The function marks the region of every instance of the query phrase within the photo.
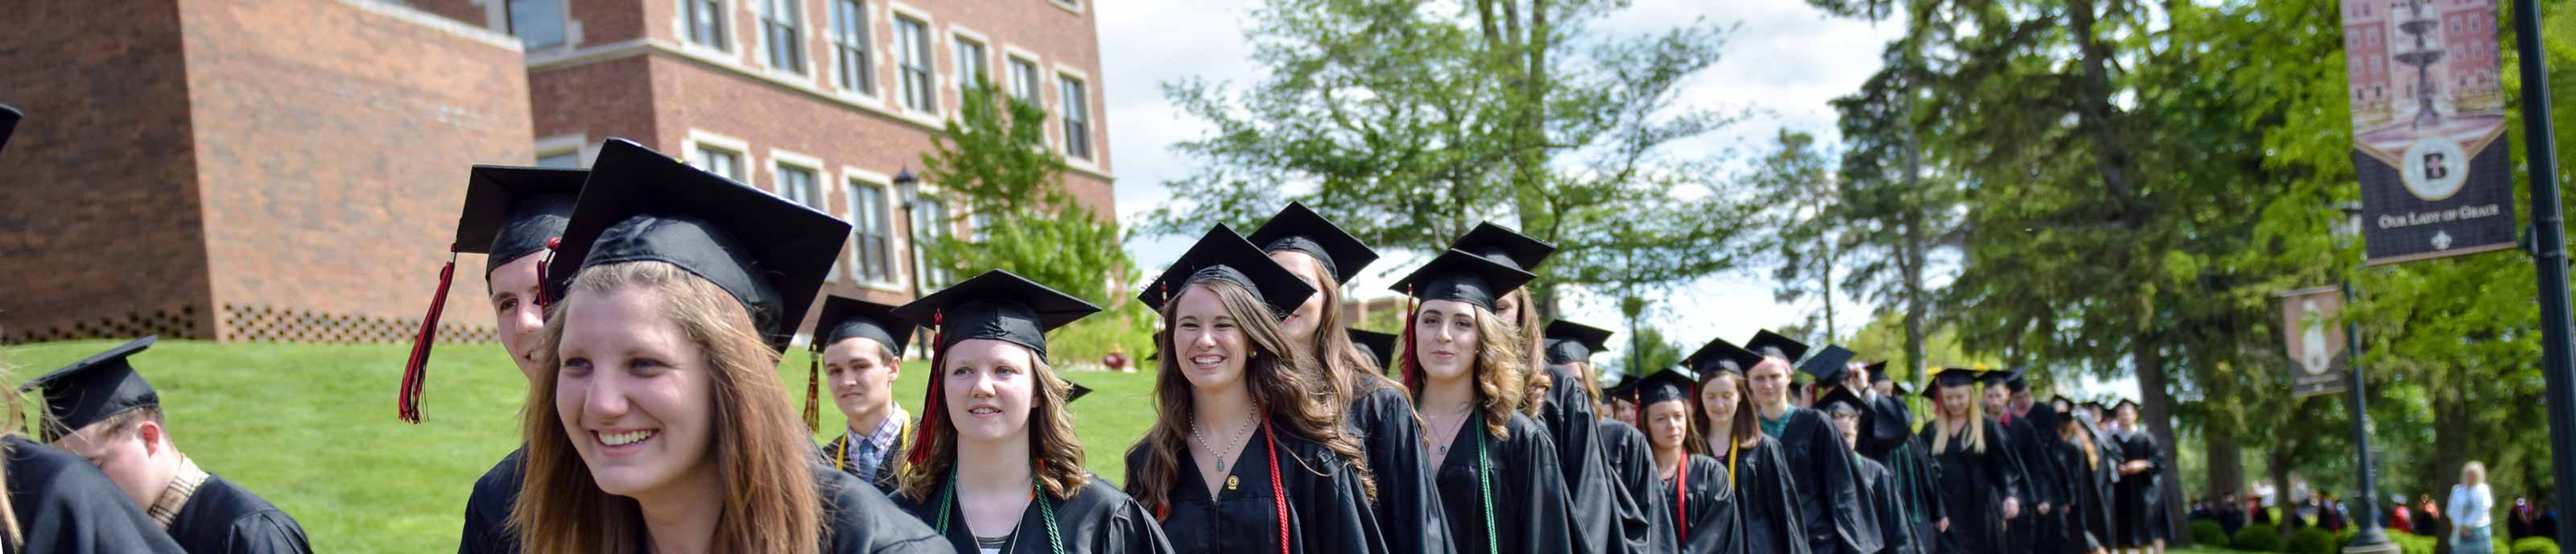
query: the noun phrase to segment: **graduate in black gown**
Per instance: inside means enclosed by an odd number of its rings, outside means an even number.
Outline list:
[[[2112,467],[2086,429],[2086,423],[2076,416],[2074,410],[2061,410],[2057,422],[2057,433],[2051,442],[2059,477],[2065,492],[2061,523],[2053,539],[2053,552],[2093,552],[2105,547],[2106,543],[2097,535],[2090,531],[2092,522],[2108,520],[2110,507],[2105,485],[2110,482],[2103,478]]]
[[[2082,417],[2076,418],[2081,426],[2081,440],[2089,440],[2097,455],[2097,463],[2091,472],[2089,494],[2102,500],[2100,507],[2084,510],[2081,514],[2085,530],[2102,548],[2117,548],[2120,510],[2117,504],[2119,480],[2119,467],[2125,462],[2118,440],[2110,431],[2111,421],[2105,419],[2111,410],[2099,402],[2086,402],[2081,407]],[[2257,518],[2263,517],[2269,512],[2257,512]]]
[[[1707,455],[1695,453],[1691,443],[1701,439],[1692,429],[1695,376],[1682,369],[1667,369],[1645,377],[1640,392],[1658,486],[1654,494],[1662,509],[1670,512],[1670,542],[1680,546],[1676,551],[1693,554],[1734,554],[1746,552],[1735,511],[1734,488],[1722,462]]]
[[[554,368],[538,366],[537,337],[545,318],[540,282],[549,243],[561,237],[588,170],[478,165],[471,169],[464,203],[451,246],[451,259],[441,271],[441,285],[431,298],[430,317],[416,337],[398,400],[398,416],[406,422],[418,423],[422,416],[420,402],[439,313],[443,310],[454,269],[454,252],[486,254],[486,303],[493,309],[495,338],[524,376],[533,381],[539,372],[552,372]],[[512,450],[475,481],[466,504],[458,551],[462,554],[514,554],[521,551],[514,532],[505,525],[520,488],[523,448]]]
[[[1864,423],[1870,434],[1893,433],[1899,437],[1884,451],[1872,455],[1867,449],[1870,442],[1868,435],[1863,437],[1861,450],[1864,456],[1880,463],[1889,470],[1892,483],[1889,487],[1898,500],[1899,526],[1906,534],[1902,547],[1895,550],[1902,554],[1919,554],[1931,551],[1938,538],[1945,517],[1933,473],[1928,450],[1914,430],[1910,401],[1916,392],[1886,374],[1887,362],[1881,361],[1864,366],[1874,394],[1868,400],[1871,406]]]
[[[1884,543],[1879,551],[1870,554],[1885,554],[1911,551],[1909,530],[1901,513],[1902,507],[1892,474],[1886,467],[1873,460],[1856,455],[1855,463],[1864,505],[1874,514]],[[1842,440],[1856,448],[1865,432],[1870,412],[1870,402],[1852,387],[1834,387],[1818,398],[1816,407],[1828,415]]]
[[[1405,344],[1395,362],[1423,418],[1450,534],[1462,554],[1592,552],[1575,527],[1572,496],[1565,488],[1555,446],[1543,427],[1519,411],[1527,351],[1511,328],[1495,315],[1493,302],[1534,278],[1531,273],[1459,250],[1449,250],[1400,280],[1394,287],[1419,301],[1407,314]]]
[[[1179,552],[1338,552],[1373,553],[1390,551],[1369,504],[1372,481],[1358,442],[1342,422],[1343,408],[1313,391],[1324,390],[1323,375],[1308,350],[1288,341],[1278,322],[1317,291],[1229,229],[1218,224],[1141,295],[1164,319],[1164,330],[1156,334],[1158,369],[1155,388],[1157,419],[1126,457],[1126,491],[1160,519],[1166,536]]]
[[[1807,359],[1808,346],[1766,330],[1747,343],[1746,349],[1763,357],[1744,373],[1762,431],[1778,441],[1794,483],[1808,541],[1816,554],[1850,554],[1876,552],[1883,547],[1874,513],[1862,507],[1851,449],[1840,440],[1824,416],[1813,409],[1794,405],[1788,390],[1793,366]],[[1813,360],[1809,374],[1841,368],[1848,360],[1849,351],[1841,350],[1838,359]]]
[[[1812,547],[1805,537],[1807,527],[1797,504],[1797,489],[1778,441],[1761,432],[1743,370],[1761,362],[1762,357],[1722,339],[1714,339],[1683,361],[1686,366],[1695,368],[1701,377],[1697,387],[1698,404],[1693,427],[1702,437],[1691,445],[1722,463],[1729,477],[1736,516],[1732,523],[1747,553],[1808,554]]]
[[[2004,532],[2007,520],[2020,514],[2021,474],[2015,470],[2008,438],[1997,424],[1984,414],[1984,404],[1975,390],[1977,370],[1952,368],[1937,372],[1933,386],[1937,392],[1933,421],[1921,431],[1934,454],[1935,471],[1949,521],[1935,552],[1950,554],[2007,554]]]
[[[1380,256],[1364,242],[1300,203],[1291,203],[1246,237],[1264,251],[1271,260],[1319,291],[1288,312],[1279,327],[1291,344],[1306,347],[1314,360],[1320,383],[1335,399],[1332,404],[1345,407],[1343,424],[1360,444],[1377,493],[1370,505],[1390,549],[1400,552],[1449,553],[1454,549],[1441,522],[1445,521],[1433,482],[1432,469],[1423,452],[1420,420],[1415,417],[1408,393],[1384,372],[1386,358],[1394,353],[1394,335],[1346,328],[1353,316],[1344,306],[1341,285],[1356,277]]]
[[[2026,366],[1987,372],[1980,377],[1985,411],[2003,429],[2014,465],[2021,474],[2026,512],[2008,522],[2006,531],[2008,548],[2013,551],[2036,551],[2041,537],[2055,529],[2048,521],[2061,495],[2048,451],[2053,442],[2054,425],[2048,421],[2048,408],[2027,402]]]
[[[1603,390],[1608,399],[1605,403],[1607,411],[1606,418],[1628,424],[1632,428],[1640,422],[1637,407],[1637,394],[1634,388],[1638,379],[1633,375],[1622,375],[1616,384]]]
[[[1611,459],[1615,452],[1604,448],[1597,408],[1601,406],[1591,354],[1605,349],[1612,331],[1558,319],[1550,323],[1545,331],[1543,360],[1550,388],[1532,396],[1539,400],[1538,418],[1556,442],[1561,466],[1567,470],[1568,490],[1575,495],[1594,494],[1609,501],[1618,513],[1618,536],[1603,547],[1603,553],[1660,552],[1671,550],[1663,536],[1653,533],[1659,518],[1649,505],[1653,500],[1640,497],[1621,484],[1622,475]],[[1598,457],[1597,468],[1578,472],[1573,469],[1580,464],[1564,463],[1581,457]],[[1589,509],[1600,503],[1578,499],[1576,509]]]
[[[1605,418],[1596,423],[1603,457],[1609,462],[1609,470],[1624,491],[1648,517],[1649,528],[1655,534],[1647,549],[1653,552],[1669,552],[1680,548],[1669,540],[1678,524],[1674,519],[1669,501],[1657,494],[1660,484],[1648,437],[1636,427],[1624,421]]]
[[[152,345],[158,337],[150,335],[79,361],[27,382],[20,392],[40,389],[53,424],[44,426],[53,446],[95,462],[137,506],[141,506],[181,546],[193,552],[262,553],[308,553],[312,550],[301,527],[283,511],[237,484],[201,469],[196,460],[180,451],[164,419],[159,396],[128,359]]]
[[[924,398],[922,432],[908,453],[894,501],[910,514],[928,523],[958,552],[1037,553],[1166,553],[1174,551],[1148,512],[1122,492],[1085,471],[1085,454],[1067,410],[1075,389],[1046,364],[1045,332],[1098,311],[1089,303],[1003,271],[992,271],[926,296],[888,314],[894,322],[928,317],[947,323],[935,329],[934,353]]]
[[[834,295],[823,300],[809,354],[809,373],[804,420],[809,429],[817,427],[820,413],[820,392],[828,382],[833,406],[842,413],[847,424],[843,434],[819,448],[824,463],[876,485],[881,491],[892,495],[902,468],[902,452],[906,452],[914,432],[912,418],[896,403],[892,387],[899,373],[904,348],[918,324],[893,314],[895,307]]]
[[[2122,462],[2118,469],[2119,477],[2114,502],[2119,511],[2115,524],[2118,537],[2115,541],[2120,548],[2139,549],[2159,546],[2165,537],[2160,525],[2160,501],[2161,451],[2154,437],[2138,424],[2138,403],[2125,399],[2113,406],[2112,414],[2116,421],[2115,430],[2109,431],[2119,445]]]
[[[816,462],[812,439],[775,367],[804,320],[850,229],[849,224],[800,204],[693,167],[624,139],[609,139],[603,145],[545,274],[544,294],[553,313],[539,339],[538,366],[556,369],[535,375],[521,420],[524,449],[520,494],[509,513],[525,552],[599,553],[659,550],[758,552],[950,552],[948,544],[863,481]]]

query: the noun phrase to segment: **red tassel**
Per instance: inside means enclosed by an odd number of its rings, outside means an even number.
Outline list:
[[[542,314],[552,305],[552,299],[548,297],[548,266],[561,241],[561,237],[552,237],[546,243],[546,251],[537,264],[536,269],[539,279],[539,285],[536,290],[536,296],[535,300]]]
[[[1420,369],[1417,352],[1418,346],[1418,338],[1415,333],[1415,321],[1418,316],[1419,300],[1413,297],[1413,288],[1409,285],[1406,290],[1407,300],[1407,307],[1403,329],[1402,343],[1404,367],[1402,377],[1407,390],[1419,393],[1420,385],[1418,376]]]
[[[1262,427],[1268,453],[1270,478],[1272,487],[1271,491],[1274,501],[1274,511],[1280,536],[1280,543],[1281,554],[1290,554],[1289,539],[1290,528],[1289,513],[1285,501],[1285,494],[1278,457],[1276,453],[1276,440],[1265,418]]]
[[[918,440],[914,441],[907,456],[908,463],[916,465],[925,463],[930,454],[929,445],[937,435],[935,430],[941,419],[944,410],[941,404],[940,358],[943,353],[944,321],[944,311],[933,312],[933,349],[931,357],[932,365],[925,390],[924,409],[920,426],[925,432]]]
[[[809,428],[809,433],[819,431],[819,366],[822,355],[822,345],[818,342],[811,345],[809,360],[809,377],[806,403],[802,414],[803,422]],[[820,341],[822,337],[818,335],[811,340]]]
[[[1675,509],[1676,513],[1675,520],[1679,527],[1679,536],[1682,542],[1687,543],[1689,539],[1689,528],[1687,518],[1687,499],[1686,495],[1689,471],[1687,465],[1688,459],[1686,455],[1681,468],[1677,470],[1677,486],[1675,492],[1676,500]]]
[[[398,418],[407,423],[417,424],[423,420],[420,408],[426,376],[426,366],[450,287],[455,267],[456,247],[451,245],[451,256],[439,273],[439,283],[415,340],[405,367],[398,397]]]

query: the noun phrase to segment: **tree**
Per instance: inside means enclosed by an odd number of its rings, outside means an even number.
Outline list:
[[[981,84],[966,89],[958,118],[945,124],[944,133],[934,136],[934,152],[922,154],[923,178],[944,188],[966,208],[963,214],[986,214],[988,220],[1011,222],[977,229],[977,236],[937,238],[921,250],[930,263],[972,274],[991,269],[1004,269],[1096,304],[1109,305],[1125,300],[1113,284],[1132,272],[1132,263],[1121,246],[1122,236],[1117,224],[1074,204],[1061,179],[1065,166],[1062,157],[1044,147],[1046,111]]]
[[[1821,335],[1828,341],[1840,336],[1835,309],[1836,272],[1849,249],[1840,230],[1840,188],[1829,170],[1828,154],[1818,150],[1811,134],[1783,129],[1774,138],[1775,150],[1757,161],[1746,182],[1763,197],[1778,200],[1765,213],[1772,238],[1766,242],[1778,265],[1773,271],[1775,299],[1793,304],[1813,295],[1821,301],[1821,313],[1810,317],[1809,327],[1821,323]]]
[[[1736,122],[1737,116],[1675,105],[1680,83],[1717,61],[1723,32],[1706,23],[1693,23],[1649,36],[1614,36],[1596,32],[1590,25],[1626,4],[1617,0],[1482,0],[1453,4],[1398,0],[1269,0],[1256,13],[1249,35],[1268,76],[1242,92],[1199,80],[1165,84],[1165,95],[1215,131],[1175,147],[1199,163],[1192,176],[1169,183],[1177,201],[1148,214],[1148,229],[1160,233],[1193,233],[1214,222],[1249,224],[1291,200],[1301,201],[1379,247],[1434,253],[1483,218],[1515,222],[1520,231],[1560,247],[1534,287],[1542,313],[1554,315],[1555,285],[1597,286],[1613,296],[1641,294],[1739,266],[1738,236],[1749,228],[1751,209],[1711,178],[1715,161],[1676,152],[1673,146]]]

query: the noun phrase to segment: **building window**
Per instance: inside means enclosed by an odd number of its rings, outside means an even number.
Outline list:
[[[1036,63],[1014,57],[1009,60],[1010,82],[1010,94],[1014,98],[1032,105],[1039,105],[1040,72]]]
[[[760,17],[768,64],[771,68],[783,69],[800,74],[804,74],[804,58],[802,35],[802,13],[795,0],[759,0],[762,7]]]
[[[776,166],[778,180],[777,195],[820,211],[825,209],[822,197],[816,181],[816,173],[813,169],[781,163]]]
[[[683,0],[685,26],[688,40],[697,45],[725,51],[731,51],[724,0]]]
[[[859,0],[832,0],[832,41],[836,59],[839,85],[843,89],[864,94],[874,94],[874,70],[869,48],[871,34],[865,3]]]
[[[891,239],[887,190],[884,186],[853,180],[850,184],[850,220],[852,224],[851,261],[858,279],[870,283],[890,284],[896,281],[895,268],[891,256]]]
[[[955,51],[958,80],[961,88],[975,86],[990,86],[991,80],[989,73],[988,55],[985,44],[961,37],[953,38],[955,45]]]
[[[709,146],[699,145],[690,155],[690,164],[700,169],[737,181],[744,181],[741,164],[741,153]]]
[[[509,31],[522,41],[525,48],[534,49],[562,45],[565,39],[565,8],[563,0],[508,0],[507,5]]]
[[[953,225],[949,217],[949,210],[943,199],[926,191],[911,206],[915,240],[920,241],[925,247],[942,238],[953,237]],[[930,290],[945,287],[950,279],[949,271],[944,268],[935,267],[926,260],[915,259],[916,274],[921,280],[921,289]]]
[[[1069,76],[1060,76],[1059,86],[1062,96],[1060,110],[1063,120],[1063,129],[1065,137],[1065,152],[1068,157],[1086,160],[1093,159],[1087,114],[1087,97],[1082,80]]]
[[[896,17],[895,22],[896,40],[899,60],[898,69],[903,107],[916,112],[935,113],[937,109],[936,90],[933,78],[931,36],[928,32],[927,24],[919,20],[906,17]]]
[[[581,169],[581,152],[577,149],[568,151],[539,155],[535,163],[539,167],[571,169]]]

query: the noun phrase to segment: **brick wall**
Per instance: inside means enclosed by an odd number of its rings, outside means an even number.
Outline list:
[[[121,338],[152,334],[210,338],[214,329],[198,205],[186,76],[182,61],[178,4],[168,1],[101,1],[97,2],[29,2],[15,5],[0,24],[0,102],[19,106],[28,116],[0,156],[0,344],[77,338]]]
[[[220,340],[402,341],[418,324],[451,238],[471,164],[533,162],[524,62],[513,39],[404,8],[327,0],[191,0],[182,9],[207,250]],[[480,279],[482,260],[468,257],[460,265],[444,322],[467,340],[492,324]]]

